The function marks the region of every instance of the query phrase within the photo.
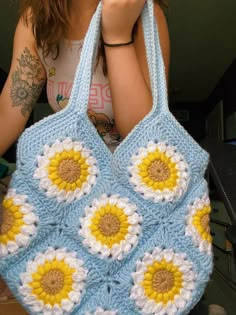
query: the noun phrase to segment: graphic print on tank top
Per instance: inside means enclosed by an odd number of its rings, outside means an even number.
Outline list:
[[[72,88],[76,68],[80,58],[80,55],[83,44],[83,40],[73,41],[62,39],[59,45],[60,52],[58,58],[54,59],[50,55],[44,59],[40,50],[39,54],[47,72],[47,93],[48,101],[52,109],[56,112],[64,108],[68,103]],[[122,140],[122,139],[116,127],[113,114],[112,103],[110,88],[108,83],[108,79],[103,75],[102,62],[101,60],[95,70],[90,90],[89,104],[88,109],[88,116],[96,128],[98,133],[112,152],[113,152]]]

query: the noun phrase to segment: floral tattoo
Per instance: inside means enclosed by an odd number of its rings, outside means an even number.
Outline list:
[[[42,70],[40,65],[40,61],[34,56],[32,55],[26,46],[21,56],[18,60],[19,64],[16,69],[12,75],[12,83],[10,92],[13,105],[13,107],[21,107],[21,112],[24,117],[27,113],[31,112],[32,108],[34,104],[37,100],[40,94],[45,82],[42,78]]]

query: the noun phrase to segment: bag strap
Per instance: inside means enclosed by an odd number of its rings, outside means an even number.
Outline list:
[[[161,47],[158,26],[155,19],[154,11],[153,0],[147,0],[146,4],[142,13],[142,22],[144,34],[144,38],[146,50],[146,53],[149,71],[151,87],[153,102],[153,106],[152,110],[156,116],[163,112],[169,112],[167,90],[166,75],[163,57]]]
[[[166,79],[163,59],[161,49],[159,35],[154,15],[153,0],[147,0],[142,13],[142,22],[144,31],[144,35],[147,59],[150,77],[153,102],[152,113],[156,115],[164,111],[168,111],[168,103],[167,96]],[[80,114],[87,113],[87,110],[89,98],[90,87],[92,79],[100,37],[101,29],[102,2],[100,2],[92,19],[87,33],[85,39],[81,54],[80,62],[77,68],[70,98],[67,108],[71,108]]]

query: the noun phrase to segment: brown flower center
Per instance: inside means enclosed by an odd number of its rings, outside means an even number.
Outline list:
[[[10,231],[12,227],[14,224],[15,220],[13,215],[11,211],[2,206],[1,212],[0,223],[0,234],[5,234],[9,231]]]
[[[61,161],[58,167],[58,173],[62,180],[67,182],[69,183],[73,183],[77,181],[80,177],[81,173],[81,169],[79,163],[72,158],[68,158]]]
[[[209,216],[208,214],[204,214],[206,215],[202,216],[201,221],[201,225],[206,232],[209,233],[210,231],[209,222],[210,218],[209,220]]]
[[[101,217],[99,224],[99,229],[104,236],[110,236],[114,235],[119,232],[120,228],[120,222],[116,215],[111,214],[107,214]]]
[[[59,270],[57,269],[53,269],[55,270],[51,270],[44,275],[41,280],[41,285],[45,293],[51,295],[55,295],[59,293],[60,293],[63,288],[64,284],[64,274]]]
[[[165,163],[160,160],[154,160],[149,167],[148,171],[149,173],[150,178],[155,181],[161,182],[167,180],[170,176],[170,171],[168,167]]]
[[[156,292],[161,293],[165,293],[169,291],[173,288],[174,284],[174,278],[173,273],[170,272],[166,270],[160,270],[156,272],[153,277],[153,288]]]

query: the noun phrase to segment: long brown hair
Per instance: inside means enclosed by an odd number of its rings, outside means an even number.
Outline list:
[[[59,42],[62,37],[66,34],[70,25],[69,11],[70,5],[70,0],[19,0],[19,15],[22,16],[26,24],[31,24],[33,33],[35,38],[36,42],[38,48],[42,49],[44,58],[46,57],[51,53],[56,51],[55,58],[57,58],[59,51]],[[107,68],[106,63],[105,52],[102,44],[98,54],[98,58],[101,56],[103,59],[103,72],[107,75]],[[167,7],[167,0],[153,0],[163,7]],[[135,35],[137,27],[137,23],[136,23],[133,30],[133,36]]]

